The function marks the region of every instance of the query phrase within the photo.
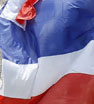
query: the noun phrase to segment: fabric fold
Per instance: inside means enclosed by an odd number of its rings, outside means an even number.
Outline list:
[[[27,0],[23,5],[18,14],[16,18],[16,20],[19,24],[23,25],[27,19],[28,20],[33,19],[36,15],[36,11],[34,7],[34,4],[38,2],[38,0]]]

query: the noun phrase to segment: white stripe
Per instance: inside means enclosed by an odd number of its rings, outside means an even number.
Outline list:
[[[30,92],[31,92],[33,86],[32,86],[34,82],[35,77],[37,72],[38,66],[37,64],[25,65],[18,65],[9,61],[3,59],[2,62],[2,66],[3,66],[2,70],[2,74],[1,75],[3,83],[0,90],[0,95],[2,95],[15,98],[30,98],[31,94]]]
[[[1,89],[0,94],[5,96],[19,98],[25,98],[23,99],[29,98],[32,96],[36,96],[41,94],[54,84],[61,78],[65,75],[69,73],[77,73],[94,74],[94,40],[89,43],[88,44],[86,47],[81,50],[74,52],[62,55],[52,56],[45,57],[39,58],[38,62],[40,63],[33,65],[18,65],[8,61],[4,59],[3,60],[3,73],[2,71],[3,85],[2,90]],[[1,92],[3,90],[4,91],[3,93]]]
[[[19,11],[24,3],[25,3],[26,0],[8,0],[8,1],[5,7],[0,16],[1,17],[9,20],[13,22],[24,29],[25,29],[25,26],[26,24],[22,26],[23,25],[19,25],[16,21],[16,16],[18,15]]]

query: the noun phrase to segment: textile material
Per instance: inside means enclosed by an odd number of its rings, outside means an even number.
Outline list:
[[[32,6],[39,0],[27,0],[22,7],[16,18],[16,21],[21,24],[23,25],[25,20],[29,20],[34,18],[36,15],[36,11],[34,7]]]
[[[94,66],[93,61],[94,63],[94,57],[93,52],[94,54],[94,48],[93,43],[94,45],[94,40],[92,40],[86,47],[81,50],[72,53],[61,55],[45,57],[42,57],[38,59],[38,64],[16,64],[5,59],[2,60],[3,63],[2,74],[3,85],[1,91],[0,89],[0,93],[4,96],[6,96],[16,98],[21,98],[28,99],[32,97],[30,96],[37,96],[43,93],[44,92],[59,80],[65,75],[71,73],[83,73],[93,75],[94,73]],[[73,61],[74,59],[75,61],[75,62]],[[28,90],[28,91],[26,90],[27,88]]]
[[[69,74],[65,76],[47,91],[43,96],[38,96],[40,97],[33,98],[29,100],[14,99],[10,98],[0,97],[0,104],[70,104],[68,103],[73,104],[94,104],[94,95],[93,97],[94,93],[94,76],[86,74],[82,74],[76,73],[78,74]]]
[[[39,0],[38,2],[35,0],[8,0],[7,4],[4,7],[1,11],[0,20],[0,47],[2,51],[3,56],[2,65],[2,85],[0,89],[0,95],[3,96],[0,101],[6,104],[6,102],[13,102],[17,101],[16,103],[18,104],[22,102],[29,104],[32,100],[34,98],[38,99],[37,102],[34,99],[33,101],[39,104],[51,104],[55,103],[62,104],[62,103],[69,104],[67,103],[73,104],[77,103],[82,104],[86,103],[87,104],[93,104],[93,86],[94,64],[94,21],[94,10],[93,3],[94,5],[94,0],[53,0]],[[37,97],[43,95],[41,94],[45,94],[41,97]],[[78,95],[81,96],[82,97],[78,97]]]
[[[80,74],[76,73],[78,74],[70,74],[66,76],[63,77],[57,84],[53,86],[38,104],[94,104],[94,76],[85,74]]]

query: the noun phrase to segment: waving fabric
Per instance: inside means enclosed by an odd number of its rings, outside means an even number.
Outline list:
[[[94,0],[38,0],[40,1],[32,0],[8,0],[7,4],[4,7],[1,11],[0,20],[0,47],[2,51],[2,74],[1,72],[2,85],[0,89],[0,104],[93,104],[94,102],[93,98],[94,92],[94,61],[94,8],[93,3],[94,5]]]

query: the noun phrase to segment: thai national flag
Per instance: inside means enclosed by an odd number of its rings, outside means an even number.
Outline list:
[[[2,51],[3,56],[2,65],[2,71],[1,75],[2,81],[2,85],[0,88],[0,104],[94,104],[94,0],[36,0],[8,0],[4,7],[2,8],[0,16],[0,47]]]

